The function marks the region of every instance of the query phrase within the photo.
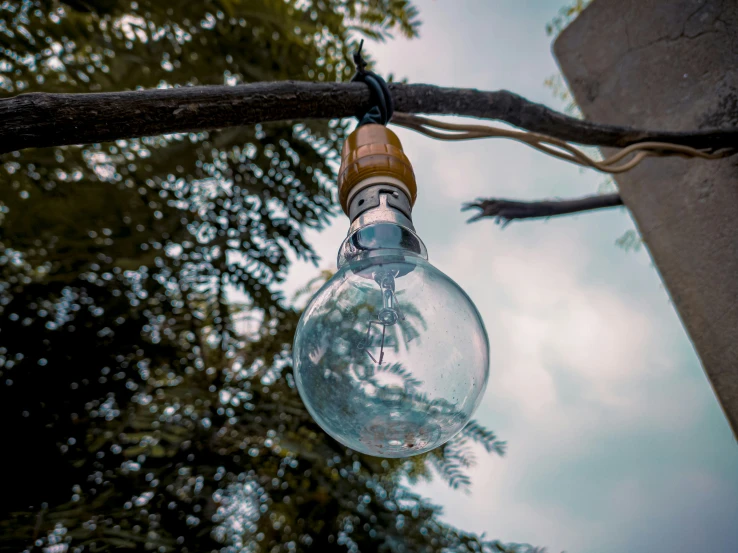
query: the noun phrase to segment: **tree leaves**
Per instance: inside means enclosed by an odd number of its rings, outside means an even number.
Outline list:
[[[312,122],[153,137],[80,147],[28,150],[7,155],[0,168],[0,416],[4,424],[8,482],[0,501],[0,550],[64,547],[74,550],[241,551],[336,550],[353,545],[363,550],[468,550],[480,540],[438,523],[435,508],[410,495],[400,482],[413,468],[357,455],[328,438],[312,421],[295,391],[289,350],[299,314],[286,304],[278,287],[293,256],[316,259],[304,229],[322,227],[335,211],[333,162],[346,126],[340,123]],[[346,80],[351,74],[352,24],[378,36],[417,34],[417,10],[406,0],[313,0],[99,1],[16,0],[0,5],[0,88],[6,95],[32,91],[77,92],[289,79]],[[464,451],[450,448],[445,473],[455,480],[463,479]],[[480,429],[468,439],[494,440]],[[427,460],[414,460],[419,471]]]
[[[591,1],[592,0],[575,0],[575,1],[562,7],[557,14],[546,26],[546,32],[548,36],[558,35],[568,24],[582,12]]]

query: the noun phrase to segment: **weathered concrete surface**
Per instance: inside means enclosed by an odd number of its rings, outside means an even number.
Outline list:
[[[711,126],[738,126],[738,0],[595,0],[555,41],[554,52],[577,101],[587,119],[599,122],[680,131]],[[650,160],[616,179],[626,206],[630,209],[693,342],[735,434],[738,433],[738,157],[720,161]]]

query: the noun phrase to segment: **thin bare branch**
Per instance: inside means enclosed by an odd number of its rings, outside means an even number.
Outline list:
[[[606,194],[567,200],[551,200],[527,202],[502,199],[478,199],[477,201],[464,204],[462,211],[474,209],[480,209],[479,213],[470,218],[467,222],[474,222],[484,218],[491,217],[504,226],[514,220],[519,219],[542,218],[615,207],[624,205],[619,194]]]
[[[78,94],[28,93],[0,100],[0,154],[25,148],[95,143],[137,137],[182,132],[194,132],[273,121],[348,117],[368,107],[370,99],[368,88],[360,83],[319,83],[285,81],[255,83],[236,86],[212,86]],[[445,88],[431,85],[391,83],[397,112],[466,116],[502,121],[527,130],[582,144],[619,147],[645,141],[667,142],[711,150],[738,147],[738,129],[707,129],[690,132],[653,131],[597,124],[572,118],[507,91],[481,91],[473,89]]]

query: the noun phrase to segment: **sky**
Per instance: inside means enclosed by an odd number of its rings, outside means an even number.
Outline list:
[[[479,451],[469,494],[452,490],[440,479],[417,485],[416,490],[444,508],[443,520],[460,528],[505,541],[526,542],[569,553],[738,551],[738,449],[690,342],[647,251],[624,251],[614,241],[635,226],[624,208],[590,214],[511,224],[503,229],[488,219],[468,226],[459,205],[480,196],[535,200],[595,193],[604,176],[546,156],[520,144],[502,140],[451,143],[434,141],[406,130],[395,128],[415,169],[419,190],[414,212],[414,225],[428,248],[431,263],[454,279],[472,297],[483,317],[491,342],[490,380],[476,419],[508,442],[508,453],[502,458]],[[558,71],[544,27],[562,6],[562,0],[418,0],[423,25],[420,39],[365,44],[379,72],[417,83],[496,90],[504,88],[557,109],[564,108],[542,81]],[[339,216],[328,229],[308,236],[323,260],[320,268],[335,268],[335,254],[348,229],[348,219]],[[285,287],[293,291],[318,273],[313,265],[295,263]]]

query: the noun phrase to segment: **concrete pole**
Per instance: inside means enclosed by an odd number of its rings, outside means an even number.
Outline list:
[[[573,93],[586,118],[596,122],[680,131],[710,127],[738,127],[738,3],[734,0],[595,0],[555,41],[554,52]],[[700,358],[735,435],[738,435],[738,157],[719,161],[649,160],[634,170],[616,177],[623,201],[632,214]]]

